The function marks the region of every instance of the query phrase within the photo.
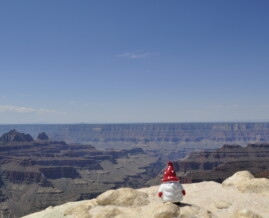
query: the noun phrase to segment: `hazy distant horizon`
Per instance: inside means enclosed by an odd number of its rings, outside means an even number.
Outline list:
[[[74,123],[47,123],[43,122],[37,123],[0,123],[0,125],[41,125],[100,125],[118,125],[131,124],[129,125],[136,124],[200,124],[204,123],[213,124],[233,123],[269,123],[269,121],[200,121],[194,122],[196,121],[193,121],[189,122],[125,122],[127,123],[122,122],[108,123],[110,122],[104,123],[97,123],[99,122],[91,123],[80,122]]]

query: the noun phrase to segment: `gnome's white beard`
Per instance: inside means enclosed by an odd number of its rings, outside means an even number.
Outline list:
[[[178,182],[168,181],[170,182],[165,182],[161,184],[158,191],[163,193],[162,197],[163,201],[172,202],[178,202],[182,201],[183,197],[182,192],[183,188],[181,184]]]

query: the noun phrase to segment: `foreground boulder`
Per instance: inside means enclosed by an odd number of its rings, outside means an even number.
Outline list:
[[[250,173],[247,171],[241,171],[234,174],[234,175],[226,179],[222,184],[223,187],[232,187],[230,186],[236,187],[239,191],[244,192],[248,192],[261,193],[265,192],[269,190],[269,179],[263,178],[254,178],[254,176]]]
[[[52,217],[56,218],[61,217],[69,218],[73,217],[84,218],[127,218],[170,218],[174,217],[189,218],[225,218],[229,217],[236,218],[268,218],[269,210],[269,189],[264,189],[265,180],[258,180],[263,182],[259,183],[250,173],[244,171],[236,174],[229,178],[221,184],[216,182],[204,182],[184,185],[187,194],[180,206],[170,203],[165,203],[157,196],[158,186],[134,190],[129,188],[123,188],[115,190],[110,190],[100,195],[95,199],[69,203],[54,207],[50,207],[43,211],[26,216],[24,218],[39,218]],[[252,186],[257,187],[253,189],[249,188],[245,191],[238,190],[237,185],[243,182],[248,183],[248,187]]]
[[[129,188],[121,188],[117,190],[110,190],[98,196],[96,200],[99,205],[103,205],[103,206],[107,205],[124,206],[141,206],[146,205],[149,203],[147,199],[148,197],[148,195],[146,193],[142,192]]]

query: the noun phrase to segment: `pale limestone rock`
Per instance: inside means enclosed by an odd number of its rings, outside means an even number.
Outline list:
[[[127,206],[139,206],[146,205],[149,203],[147,199],[148,197],[148,195],[146,193],[142,192],[129,188],[119,188],[121,189],[114,190],[110,190],[105,192],[97,197],[97,203],[100,205],[108,205]]]
[[[90,211],[90,216],[88,217],[95,218],[111,218],[109,217],[118,218],[122,218],[126,217],[126,213],[125,215],[124,212],[118,208],[117,208],[110,206],[105,206],[103,207],[98,209],[98,207],[93,209],[94,210]]]
[[[269,179],[263,178],[254,178],[252,174],[247,171],[241,171],[236,173],[231,177],[230,177],[223,181],[222,186],[225,187],[236,187],[239,191],[244,192],[252,192],[259,193],[268,192],[269,190]]]
[[[190,184],[185,184],[184,187],[187,193],[182,202],[179,206],[169,203],[164,203],[157,195],[159,186],[154,186],[137,190],[126,188],[108,191],[102,194],[95,199],[76,202],[71,202],[55,207],[50,207],[45,210],[26,216],[28,218],[166,218],[164,217],[173,218],[224,218],[269,218],[269,192],[265,190],[260,189],[261,193],[251,192],[253,188],[249,188],[248,192],[239,191],[235,184],[241,184],[247,181],[248,187],[252,184],[255,188],[257,181],[263,181],[254,179],[248,172],[241,172],[227,180],[228,186],[213,182],[205,182]],[[262,182],[258,182],[258,188]],[[230,201],[231,205],[227,207]],[[226,208],[224,209],[217,209],[219,208]],[[236,179],[233,177],[239,177]],[[247,208],[244,210],[241,208]]]
[[[164,203],[166,204],[162,204],[162,205],[155,208],[153,208],[153,210],[152,217],[157,218],[169,218],[180,217],[180,207],[174,204],[170,203]]]
[[[215,203],[214,204],[216,208],[220,209],[224,209],[228,208],[233,204],[225,200],[217,200],[213,202]]]
[[[216,216],[211,213],[211,212],[197,206],[184,206],[186,207],[182,207],[180,213],[180,218],[215,218]]]
[[[64,211],[64,216],[67,217],[67,216],[79,218],[90,218],[89,211],[90,210],[92,206],[87,204],[84,204],[80,205],[74,208],[69,208]]]
[[[250,172],[246,171],[241,171],[234,174],[234,175],[230,177],[223,181],[222,185],[223,187],[230,186],[236,186],[236,185],[254,178],[254,177]]]
[[[262,218],[262,217],[255,213],[247,209],[241,209],[243,210],[239,210],[235,211],[232,218]]]

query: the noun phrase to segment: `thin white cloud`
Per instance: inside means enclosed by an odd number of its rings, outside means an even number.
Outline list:
[[[224,107],[223,105],[211,105],[213,106],[209,106],[208,109],[220,109]]]
[[[146,58],[152,56],[158,55],[158,53],[154,52],[125,52],[125,53],[117,55],[117,57],[121,57],[131,59],[139,59]]]
[[[17,96],[20,97],[28,97],[33,96],[31,94],[23,93],[18,93]]]
[[[227,107],[232,109],[234,108],[238,108],[241,107],[241,106],[237,104],[233,104],[235,105],[231,105]]]
[[[49,113],[61,114],[63,112],[59,112],[54,110],[45,109],[41,108],[39,109],[27,107],[16,106],[8,105],[0,105],[0,112],[9,112],[26,113],[36,113],[40,114]]]
[[[224,105],[226,106],[222,105],[212,105],[206,108],[209,109],[233,109],[241,107],[239,104],[235,104],[233,105]]]

